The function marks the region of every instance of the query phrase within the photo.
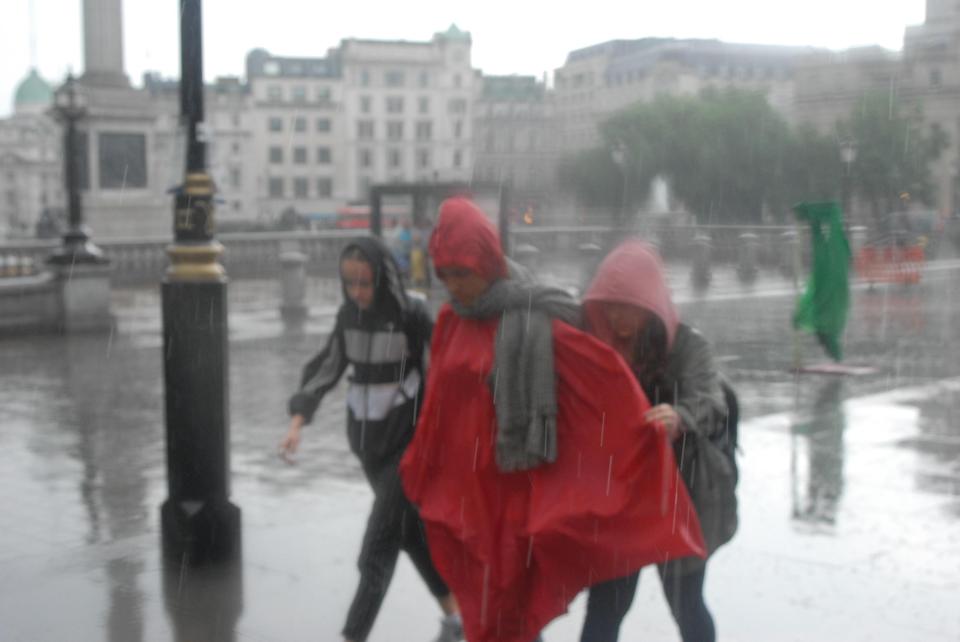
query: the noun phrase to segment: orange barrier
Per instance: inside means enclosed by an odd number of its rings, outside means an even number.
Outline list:
[[[918,244],[905,247],[889,246],[865,246],[857,253],[854,263],[855,270],[860,277],[870,283],[891,283],[914,284],[920,282],[921,270],[925,262],[924,246]]]

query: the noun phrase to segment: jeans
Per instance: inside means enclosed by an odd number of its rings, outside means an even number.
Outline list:
[[[700,571],[682,574],[675,572],[673,564],[657,565],[664,593],[680,632],[683,642],[715,642],[715,625],[703,599],[703,587],[705,576],[705,565]],[[581,642],[617,642],[621,623],[632,603],[639,580],[639,572],[595,585],[589,589],[587,612],[581,636]]]

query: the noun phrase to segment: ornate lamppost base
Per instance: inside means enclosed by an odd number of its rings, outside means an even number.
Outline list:
[[[241,510],[226,498],[197,501],[168,499],[161,505],[161,530],[164,555],[172,561],[194,566],[240,559],[241,549]]]

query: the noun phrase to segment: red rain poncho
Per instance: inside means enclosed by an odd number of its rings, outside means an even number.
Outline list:
[[[622,576],[649,564],[704,553],[699,525],[665,436],[641,420],[648,404],[629,369],[610,347],[559,321],[553,322],[558,408],[558,458],[555,463],[526,472],[500,473],[495,462],[496,413],[487,380],[492,368],[498,319],[478,321],[458,317],[448,305],[443,307],[434,331],[427,389],[416,433],[400,465],[406,493],[420,509],[434,563],[459,601],[468,642],[530,642],[552,619],[563,613],[580,590],[597,582]],[[469,237],[470,252],[490,236],[476,227],[490,224],[471,215],[452,220],[470,234],[450,233],[451,218],[441,209],[439,244]],[[495,252],[500,248],[486,244],[482,251]]]

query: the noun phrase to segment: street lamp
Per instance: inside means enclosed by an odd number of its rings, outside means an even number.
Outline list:
[[[84,221],[80,191],[79,160],[77,138],[77,124],[86,114],[86,98],[83,93],[76,90],[76,82],[72,74],[68,74],[66,81],[55,93],[53,110],[55,117],[64,125],[64,180],[68,205],[68,229],[63,238],[63,244],[48,258],[48,262],[55,265],[94,264],[105,264],[109,262],[99,248],[90,240],[89,229],[84,225]]]
[[[626,146],[622,140],[617,140],[614,145],[611,151],[611,155],[613,162],[617,165],[621,172],[622,180],[622,190],[620,203],[617,211],[618,223],[618,227],[623,227],[625,217],[624,212],[626,208],[628,181],[627,162],[628,164],[628,151]]]
[[[174,242],[167,250],[171,262],[161,287],[163,324],[168,495],[161,508],[161,529],[167,558],[195,564],[233,559],[240,553],[240,509],[230,502],[230,470],[228,398],[226,274],[218,259],[224,248],[214,239],[214,186],[206,168],[206,144],[202,136],[204,116],[204,87],[202,71],[201,0],[178,0],[180,12],[181,60],[181,115],[187,134],[185,181],[175,194],[173,224]]]
[[[852,183],[851,166],[855,162],[857,155],[857,149],[856,142],[851,139],[845,139],[840,142],[840,156],[845,167],[842,179],[842,193],[841,200],[845,218],[849,221],[850,214]]]

